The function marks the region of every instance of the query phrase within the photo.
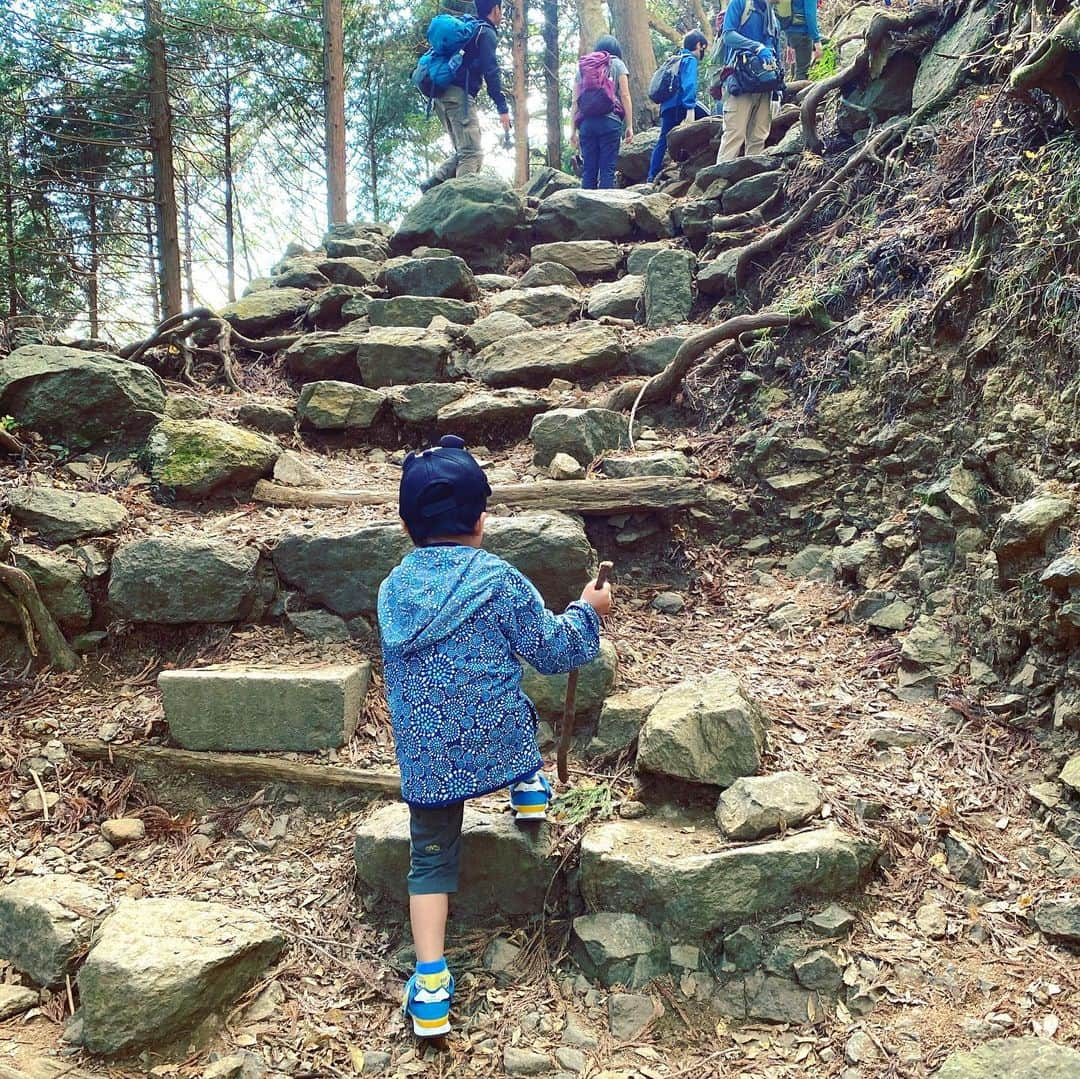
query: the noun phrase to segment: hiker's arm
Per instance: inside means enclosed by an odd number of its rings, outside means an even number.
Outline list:
[[[732,0],[724,16],[723,31],[723,44],[728,48],[752,49],[756,51],[763,47],[761,43],[749,38],[741,33],[739,29],[743,23],[743,15],[745,8],[745,4],[752,0]]]
[[[571,107],[571,121],[572,125],[571,144],[576,147],[579,143],[580,139],[579,130],[579,123],[577,115],[577,106],[580,88],[580,78],[574,78]]]
[[[619,76],[619,94],[621,103],[623,107],[626,126],[624,136],[626,140],[632,139],[634,135],[633,126],[633,119],[632,104],[630,95],[628,75],[623,74]]]
[[[689,56],[683,60],[680,71],[682,103],[686,111],[685,121],[693,121],[696,117],[698,73],[699,64],[696,56]]]
[[[821,58],[821,35],[818,22],[818,5],[817,0],[804,0],[804,10],[808,33],[813,43],[815,60]]]
[[[494,31],[486,28],[479,34],[478,45],[478,64],[486,85],[488,93],[496,107],[504,128],[509,129],[509,110],[501,82],[501,74],[497,61]]]
[[[571,603],[562,615],[554,615],[547,607],[534,585],[513,568],[507,570],[500,596],[500,621],[512,650],[542,674],[564,673],[592,660],[599,653],[600,617],[590,604],[581,600]]]

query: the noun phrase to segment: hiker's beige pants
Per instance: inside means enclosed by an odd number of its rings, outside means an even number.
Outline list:
[[[471,100],[464,89],[452,84],[435,103],[435,110],[451,140],[453,152],[435,171],[433,178],[440,182],[458,176],[463,176],[479,172],[483,161],[482,142],[478,111],[475,102]]]
[[[769,93],[734,95],[725,92],[723,99],[723,135],[717,158],[717,163],[736,159],[745,146],[745,157],[763,155],[771,127],[770,97]]]

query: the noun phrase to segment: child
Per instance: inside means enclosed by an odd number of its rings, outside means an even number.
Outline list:
[[[562,616],[549,613],[535,587],[507,562],[481,549],[489,487],[484,473],[459,437],[444,436],[437,447],[407,455],[398,494],[401,521],[416,546],[380,586],[378,608],[387,695],[392,718],[403,793],[411,814],[410,916],[418,964],[405,989],[404,1007],[418,1036],[447,1034],[454,983],[443,956],[449,893],[458,890],[463,802],[509,786],[511,806],[518,820],[543,820],[551,794],[535,739],[536,716],[521,688],[520,656],[542,673],[564,673],[593,659],[598,654],[600,618],[611,610],[610,586],[598,591],[591,583]]]

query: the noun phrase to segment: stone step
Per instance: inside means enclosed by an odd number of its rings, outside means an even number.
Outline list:
[[[492,801],[468,803],[464,814],[460,889],[453,899],[454,914],[473,918],[497,915],[516,919],[542,913],[546,897],[558,898],[558,886],[548,890],[560,864],[553,850],[554,837],[546,824],[518,826],[510,813]],[[366,890],[380,897],[398,899],[404,895],[410,859],[409,808],[402,802],[379,807],[361,824],[355,839],[356,875]]]
[[[365,660],[357,663],[304,667],[260,668],[233,664],[194,669],[163,671],[157,678],[171,735],[185,750],[311,751],[341,747],[352,737],[370,681],[370,664]]]
[[[768,912],[782,909],[803,898],[820,899],[841,896],[866,882],[880,852],[874,843],[850,836],[831,825],[760,842],[734,846],[725,844],[718,834],[696,820],[678,818],[607,822],[589,829],[582,840],[580,886],[588,910],[636,913],[657,924],[677,939],[691,940],[734,928]]]

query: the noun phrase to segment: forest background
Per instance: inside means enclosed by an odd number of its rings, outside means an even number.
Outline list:
[[[137,336],[176,309],[230,302],[292,242],[316,247],[331,220],[394,220],[416,195],[417,185],[443,153],[441,128],[408,81],[437,0],[399,6],[354,0],[12,0],[0,14],[0,310],[4,317],[41,316],[48,331],[115,340]],[[539,165],[569,165],[569,101],[576,58],[609,29],[619,37],[629,64],[639,130],[652,122],[645,90],[653,69],[688,29],[701,28],[711,37],[716,13],[697,0],[507,0],[501,60],[513,108],[515,139],[510,148],[498,148],[493,126],[485,122],[489,166],[522,185]],[[344,88],[343,148],[333,151],[334,82]],[[178,250],[178,275],[171,292],[162,267],[172,245]],[[339,189],[338,211],[328,187]]]

